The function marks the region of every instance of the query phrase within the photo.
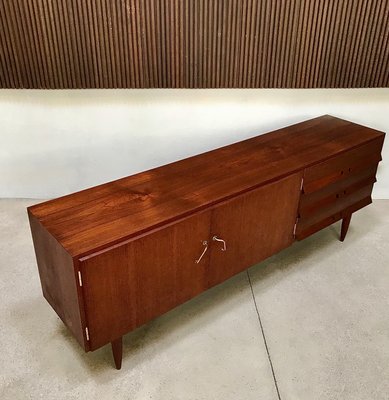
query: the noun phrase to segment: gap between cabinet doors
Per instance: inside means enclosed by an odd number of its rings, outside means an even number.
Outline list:
[[[301,182],[303,173],[299,172],[252,190],[225,203],[214,207],[211,212],[210,234],[208,238],[208,257],[204,260],[205,264],[207,287],[211,287],[260,262],[292,244],[294,240],[294,230],[301,190]]]

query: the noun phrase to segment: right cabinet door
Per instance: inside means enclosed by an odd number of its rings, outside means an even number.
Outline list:
[[[293,231],[296,220],[300,191],[302,173],[297,173],[290,176],[246,193],[214,209],[211,218],[211,247],[210,262],[208,270],[208,283],[209,287],[219,283],[263,260],[291,244],[294,239]]]

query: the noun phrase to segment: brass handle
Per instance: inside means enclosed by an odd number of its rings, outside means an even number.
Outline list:
[[[205,254],[208,249],[208,243],[207,241],[203,241],[202,243],[205,247],[202,253],[198,259],[196,260],[195,261],[196,264],[200,263],[201,260]]]
[[[216,237],[218,236],[213,236],[212,240],[215,241],[222,242],[223,244],[223,246],[221,250],[224,251],[226,251],[226,243],[223,239]]]

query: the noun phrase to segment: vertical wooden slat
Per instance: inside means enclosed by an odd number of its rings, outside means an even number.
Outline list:
[[[336,87],[340,87],[342,83],[342,74],[343,66],[345,62],[345,55],[348,50],[349,37],[350,23],[352,19],[352,13],[355,0],[344,0],[344,10],[342,28],[341,39],[339,42],[338,53],[336,68],[337,72],[335,78],[333,86]]]
[[[107,67],[108,60],[108,56],[106,52],[104,41],[104,36],[102,11],[102,7],[101,0],[92,0],[90,5],[93,15],[92,17],[94,22],[95,28],[96,49],[100,62],[100,88],[105,88],[109,87],[108,79],[108,65]]]
[[[144,21],[145,25],[143,31],[144,29],[144,43],[150,44],[144,48],[146,53],[144,57],[148,72],[150,87],[157,87],[157,79],[156,74],[157,70],[155,56],[156,52],[155,37],[155,26],[154,15],[152,11],[153,6],[149,0],[145,0],[143,6],[144,16],[145,14]]]
[[[3,4],[4,4],[6,15],[8,15],[9,27],[13,41],[14,50],[16,53],[19,61],[21,84],[23,88],[33,87],[32,81],[32,77],[28,72],[29,65],[28,63],[28,59],[26,56],[25,47],[23,41],[23,34],[22,27],[18,23],[17,9],[17,5],[12,1],[4,0]]]
[[[389,87],[389,24],[387,23],[383,24],[385,28],[380,38],[380,42],[383,43],[376,61],[376,68],[373,73],[374,81],[373,86],[384,87]],[[389,2],[386,2],[385,9],[383,17],[383,21],[389,21]],[[386,60],[386,62],[379,62],[382,60]]]
[[[227,29],[228,7],[228,1],[218,1],[218,11],[217,9],[218,20],[217,35],[218,35],[217,42],[216,70],[217,69],[216,76],[216,82],[217,88],[225,88],[226,58],[226,39]]]
[[[224,59],[222,59],[223,66],[222,67],[222,88],[228,88],[229,86],[230,64],[231,65],[230,58],[231,60],[231,50],[232,46],[230,45],[231,41],[232,27],[232,9],[231,2],[234,0],[226,0],[224,8],[224,14],[223,21],[225,35],[225,39],[223,42],[223,53],[225,54]]]
[[[14,73],[8,70],[9,66],[9,59],[10,59],[7,46],[5,40],[7,32],[3,23],[2,19],[2,15],[0,13],[0,59],[1,69],[2,73],[1,80],[4,85],[9,88],[14,88],[15,86],[13,77]]]
[[[274,19],[273,17],[275,9],[275,3],[271,0],[266,0],[265,2],[266,6],[264,26],[265,32],[263,36],[264,40],[263,61],[262,59],[261,69],[263,69],[264,73],[260,87],[266,88],[271,87],[270,80],[271,82],[272,74],[271,70],[272,68],[273,42],[274,24]]]
[[[253,42],[254,32],[256,20],[256,11],[258,2],[254,0],[250,0],[247,12],[247,18],[248,22],[247,27],[246,50],[245,57],[245,68],[244,73],[242,77],[242,86],[246,88],[250,88],[250,80],[252,76],[252,68],[253,64],[252,60],[253,56]]]
[[[330,48],[332,34],[331,33],[332,20],[334,4],[335,0],[321,0],[320,5],[319,12],[323,13],[322,24],[319,35],[318,42],[318,46],[317,55],[316,59],[313,59],[314,64],[312,73],[313,87],[322,87],[325,83],[325,78],[327,74],[328,62],[328,56]]]
[[[280,31],[280,26],[281,22],[280,15],[281,2],[273,1],[275,2],[271,2],[270,13],[270,21],[269,25],[270,29],[269,33],[271,38],[269,42],[268,49],[269,52],[267,56],[269,61],[268,64],[268,79],[265,88],[274,87],[276,79],[277,57],[278,39]]]
[[[251,4],[251,0],[242,0],[242,15],[241,19],[242,21],[240,37],[240,42],[239,61],[237,75],[238,73],[237,80],[237,87],[244,87],[244,77],[247,66],[247,51],[248,45],[250,16],[248,15],[250,11],[249,11]]]
[[[231,44],[233,48],[233,56],[231,60],[231,65],[232,69],[231,74],[231,87],[235,88],[238,87],[237,82],[239,78],[239,74],[238,70],[240,62],[241,35],[242,35],[241,31],[242,13],[243,3],[238,0],[234,0],[235,4],[233,24],[233,40]]]
[[[70,31],[72,50],[76,57],[75,63],[76,67],[77,75],[78,80],[77,87],[86,88],[87,86],[86,77],[87,73],[85,63],[87,60],[83,53],[82,44],[82,36],[81,36],[78,18],[79,18],[76,8],[76,4],[72,4],[78,0],[67,0],[67,6],[69,22],[71,28]]]
[[[318,0],[315,3],[313,11],[313,19],[312,30],[310,36],[310,46],[308,51],[307,70],[307,80],[305,85],[309,87],[315,87],[314,81],[314,77],[315,65],[320,61],[318,56],[321,43],[319,39],[320,33],[323,29],[324,15],[323,10],[320,6],[322,1]]]
[[[289,52],[287,36],[288,38],[290,34],[289,29],[290,23],[292,19],[292,9],[294,1],[289,1],[284,4],[282,2],[281,12],[282,28],[280,34],[278,43],[277,60],[277,65],[276,80],[275,85],[278,87],[285,87],[287,84],[286,75],[287,77],[287,66],[285,62],[285,59]]]
[[[4,2],[0,2],[0,30],[2,38],[3,57],[6,67],[7,71],[11,74],[10,81],[13,88],[22,87],[21,68],[19,59],[16,47],[16,41],[12,34],[11,21],[8,15],[7,19],[7,10],[5,6]]]
[[[37,68],[39,72],[40,79],[38,84],[38,88],[46,88],[48,87],[47,83],[48,79],[47,74],[47,61],[44,56],[44,50],[42,50],[42,44],[40,38],[40,33],[37,24],[37,18],[35,12],[34,6],[34,2],[30,2],[26,0],[24,0],[24,6],[26,10],[27,20],[27,26],[30,31],[31,43],[35,58],[36,58]]]
[[[129,79],[128,87],[135,88],[137,85],[137,72],[135,60],[135,54],[132,37],[133,38],[131,15],[132,15],[132,5],[131,0],[124,0],[124,4],[125,10],[124,9],[125,19],[125,25],[124,23],[125,31],[125,38],[124,42],[128,44],[128,56],[127,60],[129,67],[127,71]]]
[[[215,5],[217,0],[209,3],[209,26],[208,30],[209,34],[208,49],[208,66],[206,75],[208,79],[207,80],[206,86],[211,88],[215,88],[215,79],[216,72],[214,68],[215,62],[216,48],[217,28],[217,22],[215,14]]]
[[[84,7],[85,11],[84,15],[85,15],[88,21],[88,26],[87,30],[89,39],[90,41],[88,47],[91,55],[90,59],[93,64],[94,83],[94,87],[98,88],[102,87],[102,77],[101,58],[99,50],[98,41],[96,37],[97,33],[97,23],[94,12],[93,2],[90,0],[85,0]]]
[[[119,49],[119,45],[117,39],[117,34],[116,17],[115,10],[116,12],[115,2],[108,0],[106,3],[107,26],[108,30],[107,37],[108,35],[108,46],[110,50],[110,54],[112,77],[112,87],[117,88],[121,87],[121,71]]]
[[[36,15],[37,23],[39,27],[39,39],[42,44],[42,53],[43,57],[46,61],[47,75],[46,87],[49,88],[57,87],[60,85],[58,77],[56,73],[57,67],[56,63],[54,50],[53,45],[53,38],[49,27],[47,21],[46,14],[47,9],[46,0],[36,0],[35,5],[35,11]]]
[[[388,19],[384,20],[381,19],[380,16],[385,14],[384,11],[384,6],[385,2],[379,2],[376,7],[374,13],[374,21],[376,21],[372,27],[369,44],[370,50],[366,58],[365,67],[364,67],[366,72],[363,84],[363,86],[368,87],[373,86],[374,77],[372,74],[373,67],[377,60],[378,44],[380,42],[379,38],[382,26],[388,24]]]
[[[118,41],[119,39],[121,45],[122,59],[121,58],[122,64],[122,76],[123,88],[131,87],[130,80],[130,74],[128,46],[128,39],[126,21],[126,10],[125,3],[126,2],[122,1],[117,3],[118,25],[119,32],[119,36]]]
[[[111,24],[110,17],[107,10],[108,6],[107,4],[107,0],[100,0],[101,4],[101,21],[103,45],[106,57],[107,84],[106,88],[115,88],[116,84],[114,76],[113,65],[113,59],[112,55],[113,51],[111,44]]]
[[[209,9],[208,11],[209,6],[209,2],[205,0],[202,1],[203,11],[203,17],[201,30],[200,34],[203,39],[203,45],[202,50],[200,47],[200,51],[202,54],[202,62],[200,65],[202,72],[200,83],[200,88],[208,87],[207,84],[208,77],[207,73],[208,59],[208,48],[209,44],[208,35],[208,29]]]
[[[263,70],[261,62],[262,62],[261,57],[262,52],[263,38],[261,35],[263,27],[263,17],[264,11],[263,13],[264,6],[262,5],[266,2],[257,2],[257,9],[256,22],[254,30],[254,36],[253,38],[254,46],[252,58],[253,69],[250,87],[259,87],[260,77],[261,70]]]
[[[133,5],[132,23],[133,27],[133,45],[136,50],[136,54],[135,61],[138,67],[137,74],[137,83],[138,81],[137,87],[140,88],[145,87],[145,77],[148,76],[147,72],[144,68],[144,64],[142,48],[142,43],[141,22],[140,18],[141,14],[140,12],[142,0],[134,0]]]
[[[145,1],[143,0],[139,0],[137,4],[137,17],[138,39],[139,49],[140,55],[139,59],[140,63],[141,79],[142,80],[141,87],[146,88],[150,88],[150,78],[151,58],[150,61],[147,56],[148,41],[146,35],[146,29]]]
[[[64,54],[65,66],[65,70],[67,74],[68,80],[68,88],[78,88],[77,83],[79,80],[76,75],[75,56],[71,43],[69,24],[67,16],[67,9],[66,4],[63,3],[68,0],[58,0],[55,2],[53,2],[54,7],[55,19],[58,23],[57,26],[57,30]]]
[[[92,86],[95,79],[94,75],[94,71],[90,49],[89,42],[90,44],[90,39],[88,39],[89,31],[88,20],[84,19],[87,14],[86,6],[86,2],[80,2],[77,0],[72,0],[73,14],[74,24],[75,22],[76,40],[79,57],[83,59],[79,62],[82,78],[86,89]]]
[[[56,23],[54,16],[53,7],[52,1],[46,1],[44,4],[44,12],[47,29],[50,34],[49,45],[52,52],[52,59],[54,72],[59,86],[55,86],[61,88],[68,88],[65,75],[66,75],[65,67],[64,54],[61,49],[60,44],[58,39],[58,35]]]
[[[84,81],[85,87],[91,87],[93,83],[94,79],[94,73],[93,66],[92,61],[91,63],[92,58],[89,51],[88,40],[88,23],[84,16],[86,12],[85,6],[85,2],[80,2],[76,0],[73,0],[73,14],[76,25],[79,53],[82,60],[82,73]]]
[[[193,28],[190,28],[190,23],[189,16],[191,12],[190,7],[190,0],[183,0],[182,19],[182,28],[183,52],[183,56],[185,61],[183,71],[183,85],[186,89],[191,87],[190,81],[191,67],[192,58],[191,57],[191,50],[190,52],[191,47],[190,32],[194,30]]]
[[[388,39],[389,31],[389,24],[383,21],[388,21],[389,17],[389,2],[383,2],[381,11],[383,16],[383,20],[380,20],[380,28],[377,32],[377,37],[375,43],[377,46],[377,50],[370,75],[372,78],[372,86],[379,86],[379,82],[380,78],[383,74],[381,72],[381,68],[384,63],[379,63],[379,60],[385,59],[387,60],[389,58],[387,54],[385,57],[385,42],[387,45],[389,38]],[[378,45],[381,43],[381,46]]]

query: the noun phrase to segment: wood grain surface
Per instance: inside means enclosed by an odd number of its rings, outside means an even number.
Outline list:
[[[195,263],[204,249],[203,242],[210,237],[210,212],[205,212],[149,235],[95,255],[81,259],[80,264],[84,285],[84,293],[91,351],[118,338],[124,334],[179,305],[207,289],[206,279],[209,253],[205,254],[200,263]]]
[[[298,210],[302,172],[300,172],[261,187],[238,197],[223,205],[215,207],[212,213],[211,236],[215,235],[226,241],[226,251],[222,251],[223,247],[220,242],[213,242],[210,255],[210,265],[208,275],[208,287],[220,283],[255,264],[260,262],[292,244],[294,240],[293,232]]]
[[[384,0],[131,0],[0,0],[0,87],[5,88],[249,88],[388,87],[389,81],[389,2]]]
[[[29,213],[29,220],[37,262],[43,295],[48,302],[84,349],[88,348],[83,326],[84,317],[83,304],[80,289],[77,283],[78,279],[74,266],[73,259],[55,239],[40,223],[34,216]]]
[[[212,151],[76,193],[30,207],[30,211],[74,258],[82,256],[170,223],[257,187],[281,178],[348,150],[370,142],[374,148],[380,150],[384,139],[384,133],[329,116],[323,116]]]

